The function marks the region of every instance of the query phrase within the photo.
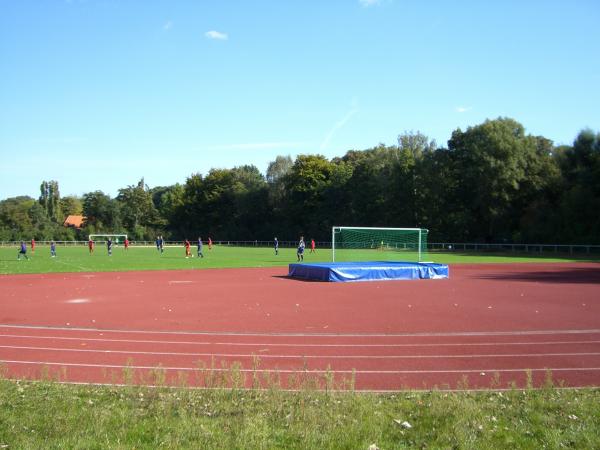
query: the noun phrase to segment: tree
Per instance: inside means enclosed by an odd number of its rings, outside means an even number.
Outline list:
[[[62,215],[60,199],[59,186],[57,181],[52,180],[48,182],[44,180],[41,184],[40,189],[41,192],[39,200],[40,205],[42,206],[47,215],[52,221],[62,223],[63,219]]]
[[[325,194],[330,185],[335,166],[322,155],[298,155],[292,167],[284,178],[285,194],[285,213],[288,223],[287,229],[295,234],[302,233],[306,235],[321,238],[328,235],[327,224],[331,222],[332,218],[324,207]]]
[[[69,215],[82,215],[83,210],[83,206],[82,199],[74,196],[68,196],[60,199],[60,208],[62,212],[65,217]]]
[[[285,177],[290,171],[293,165],[293,159],[289,156],[277,156],[276,159],[269,164],[266,174],[267,187],[268,191],[268,209],[271,219],[269,225],[269,231],[264,231],[270,235],[277,235],[281,236],[285,229],[286,218],[285,205]]]
[[[34,226],[29,211],[35,203],[35,200],[27,196],[18,196],[20,197],[9,198],[0,202],[0,222],[2,225],[2,233],[3,239],[12,240],[18,240],[34,235]]]
[[[290,156],[289,155],[285,156],[277,156],[275,160],[270,163],[267,169],[266,176],[266,180],[269,184],[274,185],[278,184],[289,171],[293,167],[293,162]]]
[[[179,219],[178,214],[184,203],[184,188],[181,184],[177,183],[175,185],[164,187],[156,187],[151,190],[152,200],[155,207],[161,219],[164,223],[170,234],[173,234],[178,237],[184,237],[179,235]]]
[[[457,188],[460,178],[453,160],[453,154],[447,149],[441,148],[434,151],[425,153],[416,168],[415,186],[417,193],[417,203],[419,223],[430,230],[430,239],[439,240],[464,240],[464,232],[468,225],[470,216],[458,194]]]
[[[424,154],[434,152],[437,148],[435,140],[431,140],[425,135],[418,131],[416,132],[411,131],[409,132],[404,132],[398,136],[398,150],[402,152],[408,152],[412,154],[414,160],[419,160]]]
[[[246,238],[259,235],[260,228],[268,219],[265,215],[267,211],[267,188],[264,178],[256,167],[251,164],[230,169],[212,169],[204,180],[203,187],[204,204],[203,217],[207,230],[215,235],[220,235],[226,238]]]
[[[121,221],[118,201],[112,199],[101,191],[90,192],[83,195],[83,213],[86,219],[84,225],[88,232],[104,232],[113,233],[121,231]]]
[[[536,150],[527,154],[527,166],[525,177],[521,182],[518,190],[511,203],[512,212],[511,216],[513,220],[511,224],[512,240],[516,242],[557,242],[555,238],[561,240],[557,233],[557,226],[560,221],[557,212],[557,206],[563,187],[563,182],[557,161],[554,157],[555,148],[551,141],[541,136],[527,136],[532,140]]]
[[[561,172],[564,178],[563,193],[561,197],[559,206],[561,221],[561,234],[574,243],[600,243],[600,219],[598,213],[600,209],[600,133],[596,134],[588,129],[580,131],[571,148],[566,148],[558,157]]]
[[[126,188],[119,189],[119,193],[117,199],[120,205],[121,216],[123,224],[134,239],[142,239],[151,238],[157,226],[161,225],[158,212],[154,206],[151,193],[143,178],[135,185],[131,185]]]
[[[510,205],[516,197],[522,183],[526,181],[527,173],[531,160],[535,159],[536,147],[535,141],[525,135],[524,127],[513,119],[500,118],[495,120],[486,120],[483,124],[468,128],[465,132],[458,129],[453,132],[448,144],[458,178],[457,189],[458,198],[462,199],[462,207],[469,215],[465,233],[465,239],[484,240],[506,239],[510,238],[511,213],[515,213]]]

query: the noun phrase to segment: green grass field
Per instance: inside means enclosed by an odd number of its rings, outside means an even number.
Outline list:
[[[71,272],[87,272],[149,270],[170,270],[189,269],[284,266],[296,261],[296,250],[291,248],[280,248],[279,255],[275,256],[272,248],[255,247],[214,246],[212,250],[204,247],[204,258],[185,258],[184,246],[174,247],[166,247],[163,254],[158,253],[155,247],[132,247],[126,252],[123,247],[116,247],[110,258],[103,246],[98,246],[91,256],[85,246],[73,246],[57,247],[57,258],[51,258],[49,247],[37,245],[35,253],[28,252],[29,260],[17,260],[17,247],[0,247],[0,274]],[[446,264],[469,263],[561,262],[592,261],[599,261],[600,257],[594,258],[552,254],[515,254],[440,252],[430,252],[427,256],[426,260]],[[373,250],[345,250],[337,252],[336,260],[345,261],[410,260],[416,259],[414,254]],[[305,251],[305,262],[331,262],[331,249],[318,249],[315,255]],[[195,246],[191,253],[195,255]]]
[[[82,386],[43,382],[19,382],[0,380],[0,448],[17,449],[358,449],[514,449],[600,449],[600,389],[561,390],[549,387],[539,390],[512,390],[501,392],[401,392],[394,394],[370,394],[319,392],[309,389],[296,392],[287,392],[276,389],[257,391],[218,388],[212,390],[153,388],[134,386]]]

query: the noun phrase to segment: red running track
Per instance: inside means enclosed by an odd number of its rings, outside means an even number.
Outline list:
[[[65,381],[105,383],[137,382],[154,383],[164,376],[168,383],[184,382],[189,385],[207,385],[209,375],[200,368],[213,367],[211,375],[239,373],[249,386],[254,378],[277,377],[285,387],[294,387],[309,378],[323,385],[329,376],[339,389],[351,385],[360,390],[394,390],[406,388],[479,388],[521,386],[529,381],[539,386],[551,372],[554,382],[570,386],[600,386],[600,263],[570,264],[452,265],[449,280],[343,283],[305,282],[286,278],[286,268],[1,276],[0,281],[0,361],[7,376],[33,378],[51,375]]]

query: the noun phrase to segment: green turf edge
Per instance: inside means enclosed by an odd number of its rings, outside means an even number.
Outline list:
[[[51,258],[49,249],[39,245],[34,255],[29,252],[30,260],[17,260],[17,250],[9,247],[0,247],[0,274],[17,274],[91,272],[137,271],[152,270],[173,270],[219,268],[282,267],[297,261],[295,249],[281,249],[276,256],[271,248],[217,246],[210,250],[204,250],[204,258],[185,258],[182,248],[168,247],[162,255],[150,247],[133,247],[126,253],[123,248],[117,247],[109,258],[104,248],[97,248],[94,254],[90,255],[85,247],[58,247],[56,258]],[[543,254],[519,254],[431,252],[427,256],[427,260],[447,264],[524,263],[551,263],[600,262],[600,258],[593,255],[580,255],[576,257],[569,255]],[[369,260],[386,259],[397,255],[387,255],[381,252],[373,253],[357,251],[346,255],[347,260]],[[305,254],[305,262],[329,262],[332,256],[329,249],[319,249],[316,254]]]
[[[159,388],[127,386],[72,385],[59,383],[0,380],[0,447],[10,449],[69,448],[102,449],[110,448],[167,449],[203,448],[224,449],[284,448],[289,449],[368,449],[373,443],[378,449],[415,448],[466,448],[489,449],[577,448],[586,449],[600,448],[600,389],[559,389],[552,387],[534,390],[480,391],[450,392],[439,390],[377,394],[346,392],[319,392],[308,389],[292,392],[275,389],[262,390]]]

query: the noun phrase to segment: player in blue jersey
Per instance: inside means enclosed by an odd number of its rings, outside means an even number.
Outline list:
[[[54,241],[51,241],[50,246],[51,257],[56,257],[56,245]]]
[[[197,243],[197,256],[203,258],[203,243],[201,237],[199,237]]]
[[[20,249],[18,253],[18,260],[22,259],[21,258],[21,255],[25,257],[25,259],[29,260],[28,256],[27,255],[27,247],[24,241],[21,241],[20,245]]]
[[[279,245],[278,239],[276,236],[274,239],[274,249],[275,255],[278,255],[278,251]]]
[[[111,238],[109,237],[107,241],[107,246],[108,256],[111,256],[112,254],[112,246],[113,244]]]
[[[301,235],[297,250],[297,255],[298,261],[303,261],[303,257],[304,253],[305,245],[304,237],[302,236]]]

